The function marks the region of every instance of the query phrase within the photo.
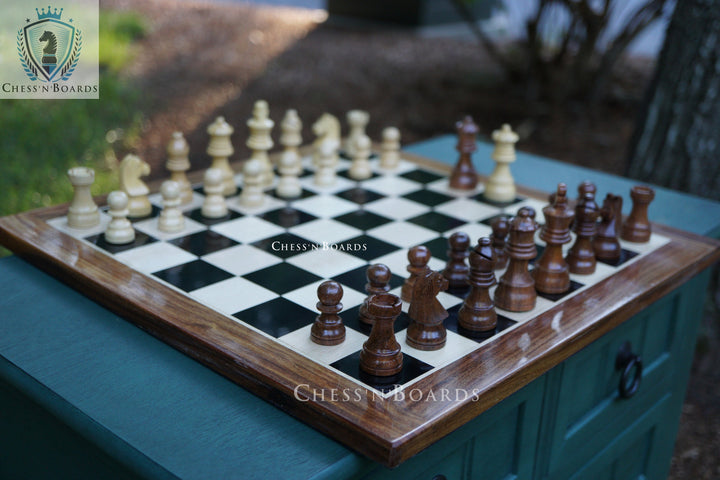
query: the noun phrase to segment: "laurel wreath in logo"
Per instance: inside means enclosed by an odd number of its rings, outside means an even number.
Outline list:
[[[82,34],[80,30],[76,30],[74,47],[71,55],[67,62],[61,71],[59,76],[52,83],[62,80],[64,81],[69,79],[73,73],[77,65],[79,59],[79,55],[82,48]],[[37,70],[31,61],[25,48],[24,35],[23,30],[18,30],[17,39],[17,50],[24,70],[28,77],[33,81],[38,80],[37,74]]]
[[[24,34],[22,30],[19,30],[17,37],[17,48],[23,68],[29,78],[33,81],[37,80],[37,71],[31,62],[26,51],[24,41]]]

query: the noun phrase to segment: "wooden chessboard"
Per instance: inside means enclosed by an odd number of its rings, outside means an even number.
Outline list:
[[[403,312],[394,327],[405,357],[401,374],[386,380],[366,376],[359,370],[359,353],[370,331],[358,319],[358,309],[364,298],[365,272],[369,264],[384,263],[392,270],[391,293],[398,293],[407,274],[407,248],[424,244],[432,251],[431,268],[442,269],[447,259],[447,237],[462,230],[474,240],[491,232],[489,224],[499,214],[513,215],[522,206],[534,206],[540,224],[547,195],[520,188],[516,201],[501,206],[483,201],[482,186],[469,193],[448,188],[448,167],[405,152],[399,169],[389,173],[376,168],[371,179],[356,183],[347,177],[348,161],[341,161],[337,184],[329,189],[314,186],[310,158],[304,158],[303,196],[288,203],[267,189],[264,206],[248,210],[230,197],[228,217],[206,220],[200,213],[203,189],[196,187],[192,203],[184,207],[186,228],[175,235],[157,230],[160,196],[152,195],[153,215],[133,222],[137,233],[134,243],[118,246],[105,243],[102,233],[110,218],[103,211],[101,225],[88,230],[71,229],[65,218],[67,206],[52,207],[0,219],[2,244],[140,327],[347,446],[387,466],[395,466],[505,398],[699,272],[717,258],[717,245],[704,238],[657,225],[649,244],[622,242],[623,256],[615,266],[600,262],[595,275],[572,275],[572,288],[567,294],[539,296],[535,310],[521,314],[498,310],[498,330],[488,339],[467,338],[457,327],[457,314],[463,298],[442,291],[438,299],[449,312],[447,345],[439,351],[416,351],[404,342],[408,319]],[[344,291],[342,316],[347,329],[346,341],[336,346],[319,346],[310,341],[310,327],[316,316],[317,286],[326,278],[340,282]],[[598,184],[599,199],[606,193]]]

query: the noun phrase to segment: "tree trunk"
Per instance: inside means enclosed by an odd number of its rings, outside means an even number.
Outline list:
[[[627,175],[648,182],[720,200],[720,0],[679,0],[668,28],[664,45],[658,61],[655,77],[649,88],[647,98],[630,145]]]

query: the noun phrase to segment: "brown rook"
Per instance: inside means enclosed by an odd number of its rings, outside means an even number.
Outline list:
[[[363,344],[363,348],[360,354],[360,367],[362,371],[370,375],[383,377],[395,375],[402,370],[403,358],[400,345],[395,338],[393,326],[396,318],[401,313],[402,301],[396,295],[385,293],[370,296],[368,300],[368,313],[373,319],[373,326],[368,340]]]
[[[631,212],[623,224],[621,238],[624,240],[637,243],[643,243],[648,242],[651,236],[651,226],[648,219],[648,208],[654,197],[654,190],[648,186],[633,186],[630,193],[633,203]]]

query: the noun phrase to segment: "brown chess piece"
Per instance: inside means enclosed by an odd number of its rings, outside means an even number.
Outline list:
[[[363,344],[363,348],[360,354],[360,367],[363,372],[375,376],[391,376],[401,372],[403,364],[403,358],[400,345],[395,338],[393,326],[395,320],[401,311],[402,301],[395,295],[387,293],[373,295],[368,298],[368,313],[373,319],[373,326],[368,340]]]
[[[494,304],[489,294],[489,288],[496,284],[496,279],[494,273],[493,247],[489,238],[485,237],[479,239],[478,244],[470,253],[469,257],[470,267],[469,281],[471,289],[458,313],[458,326],[472,333],[481,333],[493,331],[497,324],[497,315],[494,308]]]
[[[468,249],[470,245],[470,240],[467,234],[463,232],[456,232],[451,235],[448,240],[449,248],[447,252],[449,259],[445,268],[442,274],[449,282],[448,292],[460,295],[466,293],[469,289],[468,277],[469,269],[465,262],[468,255]]]
[[[462,121],[456,123],[456,127],[458,135],[458,141],[456,148],[460,155],[459,159],[452,172],[450,177],[449,184],[450,188],[462,190],[472,190],[477,186],[478,180],[478,175],[474,168],[472,161],[471,154],[476,151],[476,137],[478,133],[478,128],[470,116],[466,116]]]
[[[343,290],[340,284],[332,280],[328,280],[319,285],[317,292],[319,300],[315,306],[321,313],[317,317],[311,328],[311,338],[313,342],[322,345],[336,345],[342,343],[345,338],[345,327],[340,316],[338,314],[343,308],[341,301],[343,294]]]
[[[636,243],[643,243],[648,242],[651,236],[651,226],[648,217],[648,208],[653,199],[655,194],[653,189],[648,186],[639,185],[632,187],[630,194],[633,202],[632,211],[623,224],[621,238],[624,240]]]
[[[562,246],[571,241],[569,227],[575,214],[567,206],[567,187],[564,183],[560,183],[557,188],[557,192],[553,196],[553,203],[543,208],[545,223],[539,237],[546,242],[546,248],[536,263],[532,273],[537,291],[549,294],[559,294],[567,291],[570,287],[569,267],[563,257]]]
[[[594,183],[586,180],[581,183],[578,187],[578,196],[577,200],[576,205],[582,202],[585,197],[587,193],[592,193],[593,199],[595,196],[597,191],[596,187]]]
[[[509,228],[508,218],[504,216],[499,216],[491,222],[492,233],[490,237],[492,244],[495,263],[494,269],[499,270],[506,267],[509,259],[505,249],[506,240]]]
[[[623,198],[619,196],[609,193],[605,197],[600,213],[602,219],[597,228],[597,232],[593,241],[593,248],[597,259],[610,262],[615,262],[619,260],[621,256],[621,247],[618,238],[619,225],[621,221]]]
[[[448,281],[438,272],[430,271],[425,277],[418,277],[414,287],[413,298],[408,311],[410,322],[407,331],[406,341],[411,347],[421,350],[436,350],[441,348],[445,345],[447,333],[442,321],[448,317],[448,313],[436,298],[439,292],[448,289]]]
[[[596,266],[596,259],[592,244],[592,239],[597,230],[597,219],[599,215],[599,209],[594,199],[594,193],[588,191],[575,208],[575,217],[574,228],[576,235],[576,240],[565,258],[571,273],[587,275],[594,273]]]
[[[537,297],[534,280],[528,270],[529,261],[537,257],[537,249],[534,242],[534,234],[538,227],[535,221],[535,211],[530,207],[522,207],[511,221],[509,239],[506,245],[506,250],[509,257],[509,264],[506,271],[501,278],[494,295],[495,306],[506,310],[516,312],[528,311],[534,308]]]
[[[413,247],[409,250],[407,255],[409,263],[407,269],[410,275],[403,284],[401,291],[401,296],[402,300],[409,303],[412,302],[412,298],[415,281],[420,276],[425,276],[430,270],[428,263],[431,257],[431,253],[427,247],[421,245]]]
[[[359,318],[360,322],[370,325],[373,323],[373,317],[368,314],[368,300],[372,295],[385,293],[390,290],[389,282],[391,277],[390,269],[385,264],[375,264],[368,267],[366,274],[367,282],[365,286],[365,290],[368,295],[359,310]]]

